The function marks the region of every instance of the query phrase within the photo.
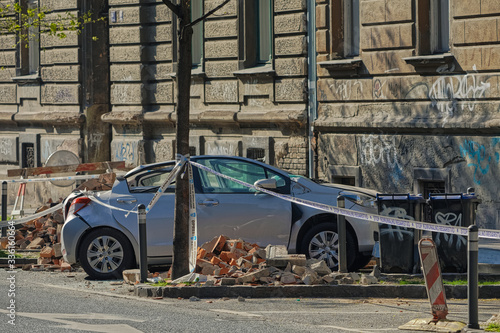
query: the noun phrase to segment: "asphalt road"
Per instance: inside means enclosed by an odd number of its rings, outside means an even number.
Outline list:
[[[430,318],[430,307],[427,300],[381,299],[339,299],[319,298],[247,299],[243,301],[236,299],[204,299],[197,301],[170,299],[153,300],[133,296],[132,288],[117,281],[99,281],[86,280],[86,274],[81,272],[75,273],[18,271],[14,275],[3,270],[0,273],[0,332],[108,332],[112,333],[147,332],[350,332],[390,332],[399,331],[397,327],[417,318]],[[448,319],[467,322],[467,304],[465,300],[447,300],[450,312]],[[500,299],[480,300],[480,322],[484,322],[500,310]],[[15,326],[9,323],[9,306],[14,299]],[[15,276],[15,281],[9,279],[11,275]],[[10,295],[14,289],[15,296]]]

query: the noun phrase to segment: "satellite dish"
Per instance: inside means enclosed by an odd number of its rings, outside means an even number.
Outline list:
[[[71,165],[80,164],[80,160],[77,155],[70,151],[64,150],[59,150],[51,154],[47,159],[45,163],[45,167],[56,166]],[[53,185],[61,187],[67,187],[73,185],[75,182],[75,180],[59,180],[55,181],[50,179],[50,181]],[[57,173],[47,175],[48,178],[69,176],[75,175],[72,173]]]

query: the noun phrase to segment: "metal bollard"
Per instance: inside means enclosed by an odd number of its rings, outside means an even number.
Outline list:
[[[141,203],[138,207],[138,216],[139,238],[139,255],[140,263],[139,261],[140,275],[140,282],[143,283],[147,281],[148,274],[147,253],[147,245],[146,216],[145,205]]]
[[[337,228],[339,239],[338,244],[339,266],[338,273],[348,273],[347,266],[347,256],[346,233],[346,225],[345,216],[339,214],[337,218],[338,223]],[[337,196],[337,206],[340,208],[345,208],[345,198],[342,196]]]
[[[475,225],[470,225],[468,228],[468,290],[468,323],[467,328],[476,329],[480,328],[478,321],[478,227]]]
[[[2,184],[1,201],[1,221],[7,221],[7,182],[3,180]],[[1,237],[6,237],[7,235],[7,229],[8,228],[5,227],[1,228]]]

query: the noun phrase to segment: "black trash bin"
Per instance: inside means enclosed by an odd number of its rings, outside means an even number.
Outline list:
[[[449,226],[456,226],[467,227],[475,223],[475,219],[477,207],[481,201],[474,193],[468,194],[447,194],[430,194],[428,202],[431,215],[431,222]],[[432,232],[432,237],[436,245],[442,273],[443,272],[452,273],[463,273],[467,271],[467,237],[459,235]]]
[[[383,224],[379,224],[380,267],[382,272],[389,273],[415,273],[419,270],[418,259],[418,251],[416,248],[419,238],[419,233],[412,228],[408,228]],[[420,221],[422,220],[422,208],[425,202],[422,196],[418,196],[407,194],[377,194],[378,214],[395,218]]]

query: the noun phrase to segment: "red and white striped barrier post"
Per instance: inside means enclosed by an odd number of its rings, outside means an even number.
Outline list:
[[[422,265],[422,269],[424,274],[428,296],[431,304],[431,309],[433,317],[433,321],[437,322],[442,319],[446,319],[446,315],[448,314],[448,310],[443,282],[442,280],[438,257],[435,243],[430,238],[425,238],[420,240],[418,244],[420,257]]]

